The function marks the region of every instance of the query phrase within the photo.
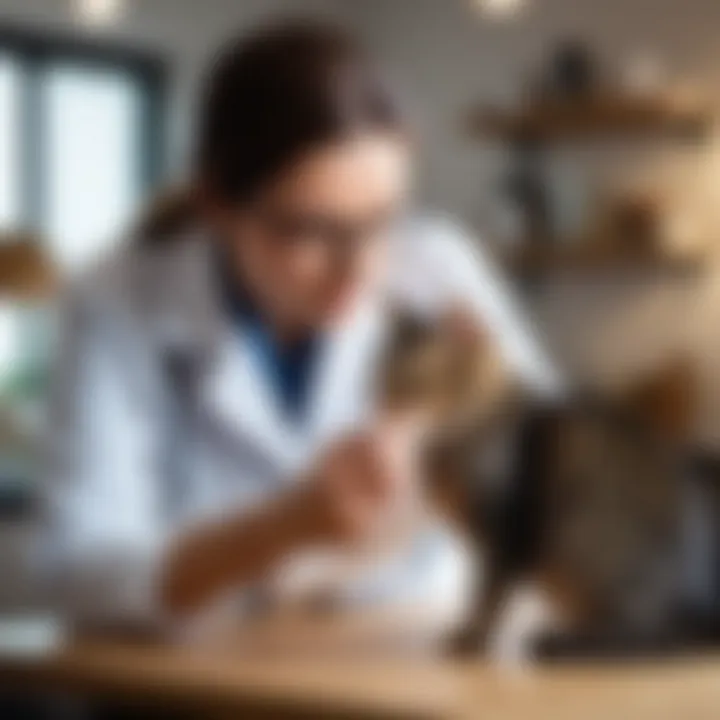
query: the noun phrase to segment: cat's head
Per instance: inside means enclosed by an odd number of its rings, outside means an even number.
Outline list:
[[[463,310],[454,308],[432,320],[406,311],[393,311],[390,330],[380,365],[379,384],[381,403],[384,410],[390,414],[421,413],[437,427],[465,421],[487,411],[492,404],[497,401],[504,390],[507,377],[504,364],[496,345],[481,329],[472,316]]]

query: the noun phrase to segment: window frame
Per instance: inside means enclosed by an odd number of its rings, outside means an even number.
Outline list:
[[[141,117],[139,154],[141,173],[138,179],[141,194],[151,190],[163,176],[166,170],[166,143],[168,70],[166,61],[156,54],[120,45],[105,39],[101,41],[27,29],[0,22],[0,56],[7,56],[16,63],[21,74],[20,89],[20,113],[23,130],[20,140],[20,229],[41,231],[46,215],[46,204],[43,179],[44,175],[43,159],[47,133],[42,112],[41,80],[43,71],[58,63],[72,63],[84,68],[120,72],[129,76],[141,91]]]

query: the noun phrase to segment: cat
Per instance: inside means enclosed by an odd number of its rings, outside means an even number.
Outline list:
[[[584,644],[586,653],[600,652],[614,643],[618,649],[645,642],[650,648],[675,629],[681,601],[681,525],[682,479],[677,451],[671,440],[659,433],[636,408],[603,398],[545,410],[534,417],[526,429],[524,466],[516,479],[522,485],[496,521],[489,541],[497,544],[488,578],[487,602],[476,628],[496,656],[518,660],[537,652],[548,654]],[[533,619],[517,620],[522,613]]]
[[[398,316],[379,371],[388,409],[423,412],[427,424],[425,476],[433,506],[469,538],[483,567],[474,600],[474,611],[451,645],[457,650],[488,653],[499,660],[523,661],[531,657],[614,657],[702,647],[716,640],[716,629],[687,612],[683,586],[683,508],[688,484],[684,452],[691,415],[691,377],[685,364],[673,364],[621,393],[575,393],[550,406],[533,399],[512,374],[491,340],[474,331],[460,311],[432,320]]]

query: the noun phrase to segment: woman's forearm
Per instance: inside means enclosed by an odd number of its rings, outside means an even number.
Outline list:
[[[225,590],[262,579],[280,560],[300,544],[304,536],[302,524],[290,508],[290,498],[285,498],[240,517],[223,520],[191,532],[181,538],[169,552],[161,578],[160,599],[164,609],[172,613],[188,613],[196,610]]]
[[[298,548],[314,545],[332,545],[361,542],[372,533],[378,518],[391,501],[398,483],[387,454],[372,436],[362,434],[339,441],[323,456],[309,475],[301,478],[282,496],[251,513],[212,524],[182,536],[168,554],[161,580],[160,599],[164,608],[174,614],[193,612],[225,590],[261,580],[281,561]]]

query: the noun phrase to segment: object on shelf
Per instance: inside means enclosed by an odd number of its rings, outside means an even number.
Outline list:
[[[606,208],[602,232],[608,251],[635,257],[650,257],[658,254],[661,237],[661,210],[656,199],[650,195],[637,194],[618,197]]]
[[[43,300],[54,293],[57,282],[56,271],[43,249],[44,246],[40,239],[30,234],[19,233],[0,235],[0,298],[15,300]]]
[[[718,221],[719,217],[716,208],[719,196],[707,183],[713,181],[700,171],[704,163],[683,169],[676,164],[669,172],[660,164],[655,163],[630,173],[625,170],[622,176],[617,177],[599,204],[600,211],[595,222],[603,236],[614,238],[617,244],[629,250],[655,252],[671,258],[703,258],[709,255],[717,245]]]
[[[516,211],[516,215],[519,219],[523,235],[530,237],[546,237],[553,234],[553,230],[547,183],[543,173],[543,164],[539,149],[530,145],[518,150],[515,166],[509,173],[503,184],[504,194]]]
[[[579,101],[596,93],[599,83],[599,74],[598,67],[590,47],[584,42],[580,40],[569,40],[558,44],[552,55],[549,65],[539,81],[539,86],[536,91],[539,100],[550,100]]]
[[[626,91],[635,96],[651,95],[661,91],[667,76],[664,66],[659,57],[652,53],[646,51],[635,54],[626,64],[622,72],[621,82]]]

